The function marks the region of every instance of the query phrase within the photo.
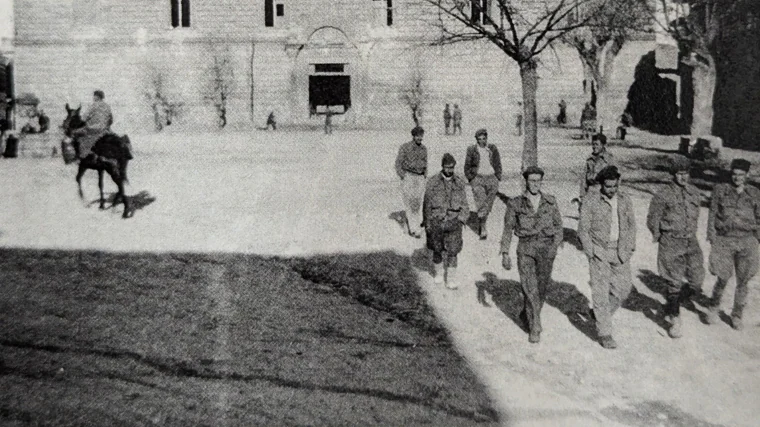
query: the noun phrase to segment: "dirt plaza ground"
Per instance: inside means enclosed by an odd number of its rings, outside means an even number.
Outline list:
[[[544,190],[557,196],[565,223],[566,241],[555,262],[554,281],[543,316],[544,332],[540,345],[530,345],[517,320],[520,301],[518,272],[501,269],[498,251],[505,204],[498,200],[489,222],[490,238],[482,242],[468,229],[460,262],[461,289],[450,291],[432,284],[429,259],[421,241],[407,237],[397,221],[402,207],[393,161],[399,144],[409,139],[408,132],[337,131],[331,136],[309,131],[131,135],[136,153],[127,190],[137,208],[134,218],[122,221],[119,209],[98,211],[96,176],[91,171],[85,180],[86,202],[76,196],[73,167],[55,159],[18,158],[0,160],[0,245],[5,252],[3,295],[5,313],[0,350],[6,366],[0,381],[15,397],[14,404],[2,408],[1,416],[22,426],[46,406],[42,401],[21,410],[23,397],[41,393],[62,401],[95,398],[99,389],[126,411],[131,402],[164,400],[136,418],[70,409],[61,420],[112,415],[118,424],[172,424],[171,420],[224,420],[226,425],[265,424],[311,425],[318,424],[444,425],[500,422],[504,425],[754,426],[760,417],[760,298],[757,280],[753,280],[745,332],[735,332],[725,323],[708,327],[702,322],[700,302],[685,310],[683,339],[668,339],[661,309],[663,286],[656,275],[656,247],[644,225],[651,190],[667,180],[667,173],[655,166],[677,146],[677,140],[635,133],[626,145],[612,142],[610,149],[623,163],[638,222],[637,250],[631,263],[636,289],[615,319],[617,351],[603,350],[594,340],[594,328],[579,312],[589,305],[588,266],[575,237],[577,211],[570,201],[578,192],[577,174],[590,150],[585,143],[571,138],[572,130],[542,129],[539,159],[547,174]],[[372,275],[395,264],[410,262],[416,285],[449,335],[457,354],[426,352],[424,361],[439,360],[438,369],[410,364],[411,371],[397,370],[399,377],[419,373],[413,381],[389,380],[380,396],[418,396],[413,386],[428,376],[441,377],[435,396],[416,406],[384,398],[382,405],[329,398],[343,390],[333,386],[349,376],[359,383],[341,386],[353,390],[384,365],[401,366],[416,356],[401,351],[381,360],[341,365],[320,364],[320,360],[341,361],[341,353],[326,346],[305,367],[260,354],[250,344],[262,331],[240,332],[229,313],[246,313],[247,305],[263,309],[262,297],[272,298],[271,305],[308,307],[302,318],[293,319],[274,309],[261,322],[293,323],[292,341],[310,340],[309,331],[318,330],[323,344],[347,336],[389,342],[407,333],[410,343],[430,338],[399,321],[368,325],[366,316],[385,317],[374,308],[358,305],[338,329],[325,330],[343,296],[302,286],[286,295],[246,289],[265,270],[270,291],[302,279],[318,284],[318,274],[282,268],[294,259],[319,259],[328,264],[350,258],[353,270]],[[123,349],[122,364],[148,360],[161,375],[172,376],[156,367],[180,365],[205,375],[178,382],[156,380],[147,395],[104,386],[96,380],[70,388],[49,385],[66,380],[34,377],[17,362],[47,349],[52,360],[77,339],[72,332],[45,337],[45,322],[63,322],[68,311],[104,310],[102,319],[120,319],[131,334],[108,322],[88,324],[94,335],[86,342]],[[274,366],[283,372],[264,372],[272,378],[289,369],[295,373],[287,380],[308,379],[325,395],[329,407],[347,417],[330,418],[307,396],[281,393],[265,402],[275,408],[257,414],[255,403],[241,398],[261,393],[249,380]],[[80,269],[97,278],[99,263],[111,265],[118,277],[141,277],[96,289],[104,303],[67,300],[65,283],[76,283]],[[497,128],[488,136],[501,150],[507,176],[499,188],[506,197],[520,193],[520,139]],[[453,153],[460,171],[471,135],[448,137],[430,130],[424,139],[430,151],[430,167],[436,171],[443,152]],[[187,311],[187,323],[177,316],[161,320],[157,298],[171,302],[172,313]],[[186,328],[196,316],[217,323],[193,336]],[[103,354],[72,355],[68,362],[81,371],[89,358]],[[211,381],[223,372],[249,372],[238,381]],[[107,371],[134,382],[134,365]],[[178,295],[172,286],[202,282],[194,293]],[[137,305],[121,286],[138,289],[141,281],[151,284],[140,291]],[[190,404],[206,409],[203,415],[181,418]],[[706,256],[710,247],[703,241],[707,212],[702,209],[700,236]],[[154,323],[138,328],[142,306]],[[39,284],[18,289],[23,277],[35,276]],[[202,396],[215,402],[208,407],[185,396]],[[176,390],[167,401],[160,387]],[[715,279],[708,275],[704,290],[709,292]],[[419,411],[419,418],[403,418],[408,411]],[[129,269],[119,265],[119,256],[127,257]],[[79,268],[55,270],[72,262]],[[20,340],[35,331],[34,342]],[[371,355],[375,347],[357,350]],[[741,154],[726,150],[727,158]]]

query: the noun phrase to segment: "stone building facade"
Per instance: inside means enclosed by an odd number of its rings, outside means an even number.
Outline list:
[[[103,89],[115,112],[117,131],[152,130],[151,98],[156,91],[184,105],[173,128],[190,129],[213,127],[215,119],[213,107],[206,102],[213,56],[229,58],[235,84],[228,110],[230,126],[263,126],[269,113],[274,111],[279,123],[303,124],[320,121],[326,103],[345,113],[336,117],[336,122],[369,128],[410,126],[411,116],[400,95],[415,77],[421,75],[427,98],[424,108],[424,122],[439,121],[444,103],[458,103],[465,113],[465,122],[511,120],[522,94],[517,65],[486,41],[442,47],[428,44],[432,29],[418,19],[422,12],[409,0],[15,0],[15,92],[32,92],[42,100],[42,106],[56,123],[63,119],[63,104],[89,104],[93,89]],[[560,45],[542,55],[539,73],[539,117],[555,115],[560,98],[568,102],[570,119],[576,121],[587,95],[582,94],[583,68],[574,49]],[[629,42],[617,58],[610,97],[622,114],[638,60],[654,48],[654,41]]]

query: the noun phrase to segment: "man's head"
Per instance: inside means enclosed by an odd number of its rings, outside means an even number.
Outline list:
[[[604,151],[606,146],[607,140],[606,136],[603,134],[595,134],[592,138],[592,154],[597,155]]]
[[[99,101],[104,99],[105,97],[104,92],[101,90],[95,90],[93,93],[93,98],[95,101]]]
[[[689,179],[690,163],[687,159],[679,157],[673,161],[671,168],[671,172],[674,177],[674,182],[679,186],[684,188],[687,184]]]
[[[449,153],[444,153],[442,160],[442,172],[445,177],[449,177],[453,176],[456,163],[455,158]]]
[[[417,126],[411,130],[411,134],[413,138],[413,141],[418,144],[421,144],[424,136],[424,129],[421,127]]]
[[[536,166],[530,166],[523,172],[523,176],[525,180],[526,184],[526,188],[529,193],[533,195],[536,195],[540,193],[543,179],[544,175],[544,171],[540,168]]]
[[[475,132],[475,137],[477,142],[481,147],[485,147],[487,143],[488,134],[486,129],[481,128]]]
[[[611,199],[617,192],[620,178],[620,174],[615,166],[607,166],[600,171],[596,176],[596,180],[601,186],[601,193]]]
[[[745,185],[747,176],[750,168],[751,164],[750,162],[744,159],[734,159],[731,163],[730,167],[731,171],[731,178],[732,184],[736,187],[742,187]]]

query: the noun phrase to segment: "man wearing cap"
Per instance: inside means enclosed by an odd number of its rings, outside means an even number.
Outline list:
[[[658,272],[668,283],[666,304],[664,310],[671,323],[668,333],[671,338],[678,338],[682,336],[682,321],[680,315],[680,304],[697,291],[701,291],[705,275],[703,253],[696,236],[700,204],[700,195],[698,189],[689,183],[689,160],[679,157],[672,166],[673,182],[653,197],[650,204],[647,219],[647,226],[653,236],[654,241],[658,243]],[[689,284],[684,287],[684,281]]]
[[[603,169],[608,166],[614,165],[615,161],[613,156],[606,148],[607,139],[605,135],[601,134],[595,134],[592,138],[592,155],[586,161],[586,166],[584,178],[582,181],[580,191],[581,199],[589,190],[596,191],[600,190],[596,179],[597,174]]]
[[[113,115],[110,107],[104,100],[105,96],[103,90],[95,90],[93,94],[93,102],[87,112],[82,118],[86,126],[73,132],[74,136],[77,137],[77,141],[79,146],[79,158],[87,157],[95,143],[103,136],[110,132],[110,127],[113,122]]]
[[[618,192],[620,174],[615,166],[608,166],[601,170],[596,179],[600,186],[599,193],[589,193],[582,203],[578,228],[578,235],[589,262],[593,310],[592,314],[596,321],[600,344],[606,349],[616,349],[617,344],[612,336],[612,316],[628,296],[632,287],[632,281],[629,261],[635,249],[636,229],[634,213],[631,201],[627,195]]]
[[[468,147],[465,160],[464,173],[471,186],[478,219],[478,233],[481,240],[485,240],[487,236],[486,222],[494,203],[502,175],[501,158],[496,146],[487,142],[488,136],[486,129],[479,129],[475,134],[477,143]]]
[[[457,289],[456,279],[457,257],[462,248],[462,226],[467,220],[469,216],[469,209],[465,189],[465,181],[453,172],[456,162],[451,154],[445,153],[442,160],[442,171],[429,179],[426,186],[423,205],[423,221],[426,231],[427,246],[433,253],[433,260],[435,272],[435,283],[440,284],[445,281],[448,289]]]
[[[395,163],[396,172],[401,181],[401,190],[406,213],[408,231],[410,235],[416,238],[421,238],[421,212],[422,200],[425,189],[425,181],[427,173],[427,166],[428,158],[427,149],[422,143],[424,135],[424,129],[418,126],[411,130],[412,140],[402,145],[399,150]]]
[[[502,264],[505,269],[511,270],[512,264],[509,252],[513,233],[520,239],[517,248],[517,262],[524,300],[524,306],[521,317],[527,320],[527,326],[529,330],[529,342],[537,344],[540,340],[541,326],[540,315],[550,281],[554,260],[563,238],[563,225],[561,215],[554,197],[541,191],[544,172],[541,168],[530,166],[523,173],[526,189],[522,195],[510,199],[507,205],[501,244]]]
[[[709,261],[710,272],[717,277],[707,315],[707,322],[712,324],[718,322],[721,299],[728,281],[736,269],[736,286],[733,309],[731,315],[731,326],[737,330],[743,329],[742,315],[747,301],[748,283],[758,271],[760,252],[758,248],[758,239],[760,239],[760,190],[745,184],[750,167],[750,162],[743,159],[734,159],[731,164],[731,184],[717,184],[713,190],[708,219],[707,237],[712,246]]]

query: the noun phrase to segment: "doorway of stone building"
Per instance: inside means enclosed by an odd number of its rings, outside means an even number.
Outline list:
[[[343,114],[351,107],[351,77],[348,75],[309,75],[309,103],[311,114],[323,114],[329,109],[334,113]]]

